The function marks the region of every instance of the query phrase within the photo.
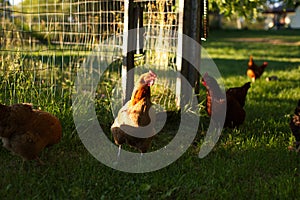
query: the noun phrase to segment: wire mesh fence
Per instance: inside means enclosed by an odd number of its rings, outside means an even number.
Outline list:
[[[0,102],[10,104],[20,102],[30,102],[40,106],[54,102],[60,102],[69,103],[77,70],[79,69],[93,51],[99,51],[99,45],[105,45],[121,49],[123,44],[122,34],[124,30],[124,18],[125,14],[124,8],[126,1],[122,0],[67,0],[63,1],[49,0],[25,0],[15,5],[14,1],[1,0],[0,9],[0,83]],[[179,0],[158,0],[154,1],[134,0],[134,6],[139,6],[142,11],[142,27],[144,28],[142,52],[134,58],[136,67],[143,65],[151,66],[153,70],[163,71],[170,69],[176,71],[176,55],[178,39],[177,35],[179,16],[178,4]],[[110,64],[110,69],[120,75],[121,71],[122,59],[121,51],[114,51],[106,56],[112,56],[114,62]],[[171,83],[165,80],[165,87],[168,83],[170,88],[175,87],[175,82]]]
[[[175,64],[175,57],[177,49],[177,45],[178,15],[178,7],[175,1],[171,0],[163,1],[159,1],[149,2],[144,5],[144,15],[145,21],[144,25],[145,29],[145,37],[146,63],[155,63],[163,67],[171,66]]]
[[[3,0],[0,6],[0,46],[1,50],[0,61],[0,77],[1,81],[0,88],[1,103],[31,102],[38,105],[56,100],[65,100],[65,97],[70,95],[72,91],[72,85],[77,71],[90,53],[94,49],[105,40],[113,35],[121,33],[123,28],[124,1],[95,1],[91,0],[81,1],[30,0],[26,0],[16,5],[12,5],[10,1]],[[112,43],[108,45],[115,45],[111,39]]]

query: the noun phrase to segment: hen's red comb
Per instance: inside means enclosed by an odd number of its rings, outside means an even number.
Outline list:
[[[158,77],[157,76],[152,70],[149,70],[149,74],[154,77]]]
[[[206,72],[202,77],[202,84],[206,87],[207,86],[206,81],[207,76],[208,78],[208,73]]]

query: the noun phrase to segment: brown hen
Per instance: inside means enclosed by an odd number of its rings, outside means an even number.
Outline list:
[[[247,76],[250,78],[251,78],[252,82],[255,82],[256,79],[260,78],[268,64],[268,62],[264,62],[261,66],[258,66],[254,63],[253,56],[250,56],[248,64],[247,72]]]
[[[61,138],[62,134],[62,129],[61,125],[59,121],[56,117],[49,113],[39,110],[34,110],[31,105],[27,104],[16,104],[9,106],[7,106],[0,104],[0,137],[2,140],[4,147],[14,153],[22,157],[24,161],[27,160],[36,160],[43,164],[43,162],[39,159],[38,155],[44,148],[55,144],[59,142]]]
[[[245,119],[246,113],[243,107],[248,88],[247,88],[249,84],[247,83],[243,86],[240,88],[233,88],[226,92],[226,100],[221,98],[217,95],[222,93],[222,92],[216,80],[212,77],[206,74],[203,78],[202,80],[202,84],[206,87],[207,92],[206,99],[206,107],[207,113],[211,116],[218,115],[218,112],[221,112],[221,106],[224,106],[225,100],[226,102],[226,108],[227,106],[224,127],[232,128],[237,127],[243,123]],[[216,104],[215,109],[216,113],[212,113],[212,104]]]
[[[154,134],[155,134],[154,126],[155,120],[155,114],[151,107],[151,95],[150,88],[154,83],[157,77],[155,73],[150,70],[150,71],[141,75],[129,101],[121,108],[112,126],[111,125],[111,130],[115,143],[120,146],[125,143],[137,149],[142,153],[146,152],[149,148]]]

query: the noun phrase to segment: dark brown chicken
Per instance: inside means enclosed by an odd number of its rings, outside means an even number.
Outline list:
[[[206,110],[209,116],[212,116],[212,104],[215,103],[216,105],[216,110],[220,110],[217,108],[226,102],[224,98],[224,96],[222,96],[222,92],[216,80],[210,76],[206,73],[203,77],[201,83],[205,86],[206,90]]]
[[[299,152],[300,148],[300,101],[299,99],[297,107],[295,109],[294,114],[290,121],[289,125],[292,132],[296,140],[296,151]]]
[[[59,142],[61,138],[62,134],[62,129],[61,125],[59,121],[56,117],[49,113],[39,110],[34,110],[31,105],[27,104],[16,104],[9,106],[7,106],[0,104],[0,138],[2,139],[3,145],[5,148],[20,156],[25,160],[36,160],[43,164],[43,162],[39,159],[38,155],[44,148],[55,144]]]
[[[116,145],[121,145],[125,143],[137,149],[142,153],[146,152],[149,148],[152,140],[152,137],[155,133],[154,127],[155,119],[155,114],[151,107],[151,95],[150,88],[154,83],[157,77],[155,73],[151,71],[147,72],[149,73],[142,74],[132,94],[131,98],[120,110],[112,126],[111,127],[111,131]]]
[[[247,88],[249,84],[247,83],[243,86],[239,88],[235,88],[229,89],[229,92],[226,92],[226,101],[225,99],[219,98],[221,97],[217,95],[222,93],[222,92],[216,80],[208,75],[207,74],[203,76],[202,83],[206,88],[207,92],[206,99],[206,109],[209,115],[209,116],[218,115],[218,111],[219,113],[221,109],[217,108],[220,107],[226,102],[226,108],[227,106],[224,127],[227,127],[232,128],[237,127],[243,123],[245,119],[246,113],[244,109],[243,108],[244,103],[245,105],[245,100],[247,92],[249,88]],[[212,104],[216,103],[216,107],[215,112],[217,113],[212,113]]]
[[[247,72],[247,76],[251,78],[252,82],[255,82],[256,79],[260,78],[268,64],[268,62],[264,62],[261,66],[258,66],[254,63],[253,56],[250,56],[250,58],[248,64]]]
[[[237,100],[242,107],[244,107],[247,94],[251,84],[251,82],[248,82],[243,85],[244,86],[239,87],[229,88],[226,92],[227,95],[229,95]]]

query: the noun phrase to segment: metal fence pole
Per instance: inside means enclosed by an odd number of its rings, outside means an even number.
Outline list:
[[[125,0],[124,9],[124,29],[123,33],[126,33],[124,34],[123,43],[123,55],[122,76],[122,81],[123,97],[123,101],[124,105],[129,99],[130,101],[132,90],[133,92],[134,82],[134,51],[129,51],[129,48],[136,43],[136,35],[132,33],[134,32],[129,32],[130,30],[136,28],[134,24],[135,24],[134,15],[135,17],[134,10],[133,0]]]

